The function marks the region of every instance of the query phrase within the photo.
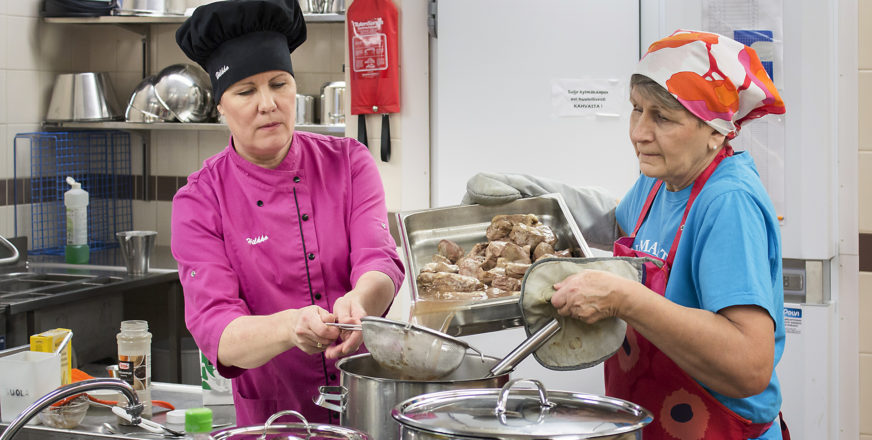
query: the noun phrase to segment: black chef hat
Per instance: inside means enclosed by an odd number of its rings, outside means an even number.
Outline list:
[[[293,74],[290,53],[306,40],[306,27],[302,12],[297,0],[229,0],[215,2],[198,7],[176,32],[176,41],[186,55],[205,69],[211,79],[215,102],[219,102],[222,95],[229,86],[240,80],[265,71],[280,70]]]

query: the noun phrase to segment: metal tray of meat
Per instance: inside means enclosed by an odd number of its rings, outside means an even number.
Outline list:
[[[550,227],[558,239],[555,249],[570,249],[573,256],[586,257],[593,255],[559,193],[520,199],[501,205],[460,205],[397,213],[397,223],[406,260],[407,277],[413,308],[420,300],[416,279],[422,266],[431,261],[433,255],[437,253],[437,245],[443,239],[454,241],[467,253],[476,243],[487,242],[486,231],[494,216],[505,214],[535,214],[541,222]],[[441,328],[444,332],[456,336],[489,332],[523,325],[518,296],[479,300],[452,307],[455,311],[450,324]]]

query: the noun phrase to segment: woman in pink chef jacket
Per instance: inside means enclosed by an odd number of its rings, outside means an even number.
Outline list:
[[[374,161],[365,146],[352,139],[294,131],[296,86],[289,54],[306,39],[306,26],[297,0],[253,0],[240,2],[222,1],[201,6],[176,32],[177,42],[186,55],[204,68],[211,78],[215,102],[231,131],[229,143],[223,151],[205,161],[173,198],[172,247],[184,292],[186,324],[200,349],[224,377],[232,378],[237,426],[260,424],[279,410],[293,409],[302,413],[310,422],[339,422],[331,412],[312,403],[320,385],[339,385],[335,359],[358,351],[363,339],[359,332],[342,332],[324,322],[357,323],[362,316],[385,314],[404,278],[404,269],[389,231],[383,186]]]

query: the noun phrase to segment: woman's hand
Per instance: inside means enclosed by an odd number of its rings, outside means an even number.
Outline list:
[[[336,322],[350,324],[360,324],[360,318],[367,316],[367,312],[361,303],[359,295],[354,294],[353,290],[337,300],[334,304],[333,311],[336,318]],[[339,336],[341,343],[328,347],[324,355],[329,359],[338,358],[352,353],[358,350],[363,341],[362,331],[345,330],[341,330]]]
[[[570,276],[553,286],[556,291],[551,299],[551,303],[560,315],[573,317],[586,323],[592,324],[604,318],[619,316],[620,311],[623,301],[620,288],[621,283],[628,282],[624,278],[600,270],[586,270]]]
[[[315,305],[312,305],[296,310],[295,319],[291,332],[294,345],[307,354],[312,354],[321,352],[329,349],[333,343],[340,335],[339,329],[325,325],[324,322],[334,322],[337,318],[325,309]]]
[[[332,307],[337,322],[359,324],[362,317],[370,315],[380,316],[386,311],[392,300],[395,291],[393,281],[390,277],[383,273],[376,271],[371,271],[363,274],[358,280],[353,289],[337,300]],[[344,331],[340,335],[342,343],[329,347],[325,353],[326,358],[335,359],[355,352],[363,341],[362,331]]]

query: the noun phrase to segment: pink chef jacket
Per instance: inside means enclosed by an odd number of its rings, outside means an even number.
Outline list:
[[[290,408],[299,411],[311,422],[338,423],[338,415],[311,402],[321,385],[339,385],[339,370],[322,355],[308,355],[296,348],[282,353],[261,367],[248,370],[217,364],[218,341],[227,324],[242,315],[265,315],[315,304],[332,311],[333,303],[352,288],[362,274],[375,270],[389,275],[398,290],[405,273],[389,231],[383,186],[375,162],[366,147],[355,140],[295,131],[289,154],[275,170],[264,169],[245,160],[232,148],[232,140],[224,151],[206,160],[202,168],[188,177],[187,183],[174,197],[172,211],[172,252],[179,265],[179,273],[184,292],[186,324],[200,349],[224,377],[232,378],[238,426],[261,424],[273,413]]]

